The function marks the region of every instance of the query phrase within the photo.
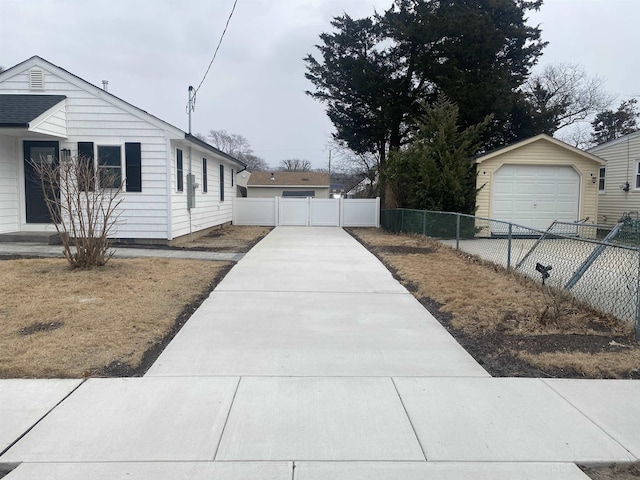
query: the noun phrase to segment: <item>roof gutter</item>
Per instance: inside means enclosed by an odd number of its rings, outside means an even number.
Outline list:
[[[242,166],[244,171],[246,168],[246,164],[234,157],[216,148],[195,136],[189,133],[185,133],[185,139],[194,143],[199,146],[219,155],[226,159],[236,163]]]

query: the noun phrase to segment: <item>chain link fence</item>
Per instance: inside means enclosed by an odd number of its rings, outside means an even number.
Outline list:
[[[636,326],[636,334],[640,336],[640,252],[637,241],[636,229],[640,230],[640,222],[621,222],[614,227],[594,224],[554,222],[545,232],[515,224],[491,219],[456,213],[401,209],[381,210],[381,226],[390,232],[415,233],[430,237],[452,247],[504,267],[510,271],[516,271],[551,286],[569,291],[577,298],[597,309]]]

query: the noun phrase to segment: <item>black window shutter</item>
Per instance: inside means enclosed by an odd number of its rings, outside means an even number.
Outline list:
[[[177,191],[182,193],[183,189],[183,153],[181,149],[177,149],[176,154],[176,162],[177,184]]]
[[[219,185],[220,191],[220,201],[223,202],[225,198],[224,193],[225,186],[224,183],[224,165],[220,163],[220,176],[219,181],[220,187]]]
[[[142,192],[141,177],[141,143],[125,143],[125,153],[126,175],[126,192]]]
[[[203,160],[202,169],[202,181],[203,183],[202,188],[202,192],[204,193],[208,192],[208,180],[207,163],[207,159],[203,157],[202,162]]]
[[[78,142],[78,156],[77,160],[79,165],[87,165],[89,169],[89,174],[87,180],[88,186],[88,190],[86,185],[80,185],[80,189],[83,190],[93,191],[94,189],[95,178],[94,155],[94,142]]]

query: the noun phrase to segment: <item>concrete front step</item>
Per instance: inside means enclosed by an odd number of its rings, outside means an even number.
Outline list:
[[[0,234],[0,242],[18,242],[35,243],[53,245],[57,245],[61,244],[60,235],[56,232],[45,231],[47,232],[12,232]]]

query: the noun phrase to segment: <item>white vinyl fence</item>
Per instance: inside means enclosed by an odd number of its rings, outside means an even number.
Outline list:
[[[327,199],[305,198],[285,198],[281,197],[269,198],[241,198],[235,197],[233,207],[233,224],[238,225],[271,226],[325,226],[348,227],[380,227],[380,199]]]

